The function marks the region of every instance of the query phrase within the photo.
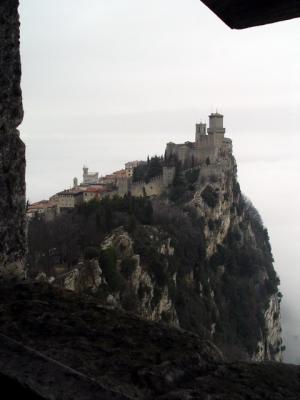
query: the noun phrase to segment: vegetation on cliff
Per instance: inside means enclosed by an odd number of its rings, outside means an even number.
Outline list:
[[[178,323],[181,327],[195,332],[202,337],[211,339],[221,347],[225,353],[233,358],[252,358],[257,354],[259,344],[267,337],[265,315],[271,296],[278,297],[278,279],[273,267],[273,260],[267,232],[258,213],[249,201],[242,196],[235,175],[234,164],[223,179],[225,185],[221,194],[219,177],[211,171],[211,166],[207,163],[201,168],[185,170],[177,162],[174,183],[163,198],[135,198],[129,194],[123,197],[105,198],[100,201],[94,200],[58,217],[50,222],[35,217],[29,225],[29,247],[28,264],[31,275],[36,276],[42,269],[49,276],[55,276],[63,265],[65,272],[75,267],[82,258],[98,258],[106,283],[95,293],[103,299],[110,294],[119,299],[120,305],[126,309],[143,314],[143,309],[147,308],[147,314],[171,323]],[[116,250],[112,241],[106,248],[100,247],[106,238],[120,227],[132,240],[132,250]],[[153,165],[159,166],[161,159],[156,158],[143,165],[143,171],[149,174]],[[270,355],[280,353],[281,339],[268,346]],[[197,197],[197,190],[200,194],[196,204],[192,199]],[[142,270],[150,278],[141,278]],[[230,221],[228,227],[223,227],[226,219]],[[136,287],[136,279],[142,280]],[[166,251],[166,242],[171,250]],[[142,269],[137,276],[137,267]],[[168,306],[163,306],[167,300]]]

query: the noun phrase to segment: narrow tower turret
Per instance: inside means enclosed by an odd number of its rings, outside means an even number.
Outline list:
[[[216,112],[217,113],[212,113],[209,117],[209,127],[207,131],[209,135],[213,135],[214,137],[214,142],[215,144],[220,146],[223,142],[224,137],[225,133],[225,129],[223,126],[223,115]]]
[[[200,142],[201,140],[201,136],[205,136],[206,134],[206,124],[201,122],[197,124],[196,125],[196,129],[195,140],[196,142]]]

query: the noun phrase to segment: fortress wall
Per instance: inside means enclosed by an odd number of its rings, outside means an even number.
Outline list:
[[[103,194],[103,198],[107,197],[109,198],[113,198],[115,196],[119,196],[121,197],[125,195],[123,193],[122,196],[119,192],[119,190],[113,190],[109,192]]]
[[[197,148],[200,145],[207,145],[211,144],[211,135],[198,135],[197,138],[196,144]]]
[[[118,195],[122,197],[123,196],[128,193],[130,184],[129,186],[130,179],[128,178],[122,178],[117,180],[117,184],[118,190],[117,188]]]
[[[205,162],[209,157],[210,162],[215,162],[217,157],[218,152],[218,148],[217,148],[214,146],[206,146],[206,147],[195,150],[195,153],[194,158],[199,162]]]
[[[185,144],[180,144],[168,143],[167,145],[166,152],[166,156],[168,157],[175,154],[180,162],[184,163],[192,158],[193,150],[194,146],[189,146]]]
[[[117,181],[118,190],[110,194],[111,198],[115,193],[122,197],[129,192],[130,192],[132,196],[139,197],[146,195],[147,196],[159,196],[163,191],[166,188],[173,182],[175,174],[175,167],[163,167],[163,175],[159,176],[153,178],[147,183],[143,181],[133,182],[131,178],[122,178]]]
[[[163,184],[164,188],[166,188],[172,184],[174,180],[176,171],[175,167],[163,167]]]
[[[23,118],[22,95],[20,86],[21,70],[19,43],[19,27],[18,0],[1,0],[0,5],[1,24],[0,28],[0,69],[1,73],[0,86],[0,201],[0,278],[7,278],[13,276],[24,276],[24,259],[26,246],[25,233],[25,146],[21,140],[17,129]]]
[[[184,144],[175,144],[171,143],[167,145],[166,156],[176,155],[179,161],[180,161],[184,164],[188,164],[192,162],[192,160],[197,163],[204,162],[209,156],[210,162],[215,162],[216,158],[217,158],[218,150],[221,146],[221,137],[214,137],[217,135],[199,135],[200,140],[190,145]]]
[[[155,178],[148,183],[145,187],[147,197],[148,196],[157,196],[161,194],[164,188],[163,181],[163,177],[161,176],[157,178]]]
[[[137,182],[132,184],[130,188],[130,193],[131,191],[132,196],[141,197],[145,195],[148,196],[158,196],[163,192],[164,188],[163,180],[163,176],[159,176],[152,179],[149,183],[141,182]]]

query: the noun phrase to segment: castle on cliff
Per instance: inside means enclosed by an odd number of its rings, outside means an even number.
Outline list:
[[[176,144],[172,142],[168,143],[166,148],[165,155],[167,159],[174,156],[184,165],[195,166],[208,159],[210,163],[214,163],[217,159],[219,153],[222,148],[227,147],[231,148],[232,144],[231,140],[224,137],[225,133],[225,129],[223,126],[223,115],[217,112],[211,114],[209,117],[209,126],[207,130],[206,123],[196,123],[195,142],[186,142],[182,144]]]
[[[95,198],[100,199],[104,197],[123,196],[129,193],[133,196],[138,197],[148,196],[151,197],[160,195],[169,188],[173,184],[176,172],[176,162],[180,162],[184,170],[205,166],[206,169],[216,169],[218,161],[223,154],[232,152],[232,141],[224,137],[225,133],[225,129],[223,126],[223,116],[217,112],[209,115],[209,127],[207,128],[205,123],[200,122],[196,124],[195,142],[186,142],[182,144],[168,143],[166,147],[164,160],[160,174],[146,181],[134,181],[134,170],[142,165],[147,165],[146,161],[130,161],[125,164],[125,168],[114,172],[103,177],[99,177],[98,172],[89,172],[88,166],[83,167],[83,181],[78,185],[78,179],[74,178],[73,183],[73,187],[58,193],[51,197],[49,201],[42,201],[31,205],[27,214],[31,216],[37,213],[42,213],[46,214],[50,209],[51,215],[58,214],[63,210],[67,210]]]

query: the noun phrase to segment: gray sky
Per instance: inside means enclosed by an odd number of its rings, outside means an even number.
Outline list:
[[[163,154],[166,142],[193,140],[195,123],[217,109],[224,114],[228,137],[233,138],[234,152],[238,165],[241,188],[259,210],[269,231],[277,270],[282,280],[284,333],[288,341],[287,360],[300,363],[300,316],[298,302],[300,271],[298,264],[298,243],[300,239],[299,215],[300,139],[299,125],[300,97],[300,28],[299,19],[240,31],[232,31],[198,0],[21,0],[21,43],[23,74],[22,84],[24,100],[25,118],[20,130],[27,147],[27,195],[31,202],[48,197],[58,191],[71,186],[74,175],[81,178],[83,163],[103,175],[121,168],[125,162],[134,159],[145,159],[148,155]]]

